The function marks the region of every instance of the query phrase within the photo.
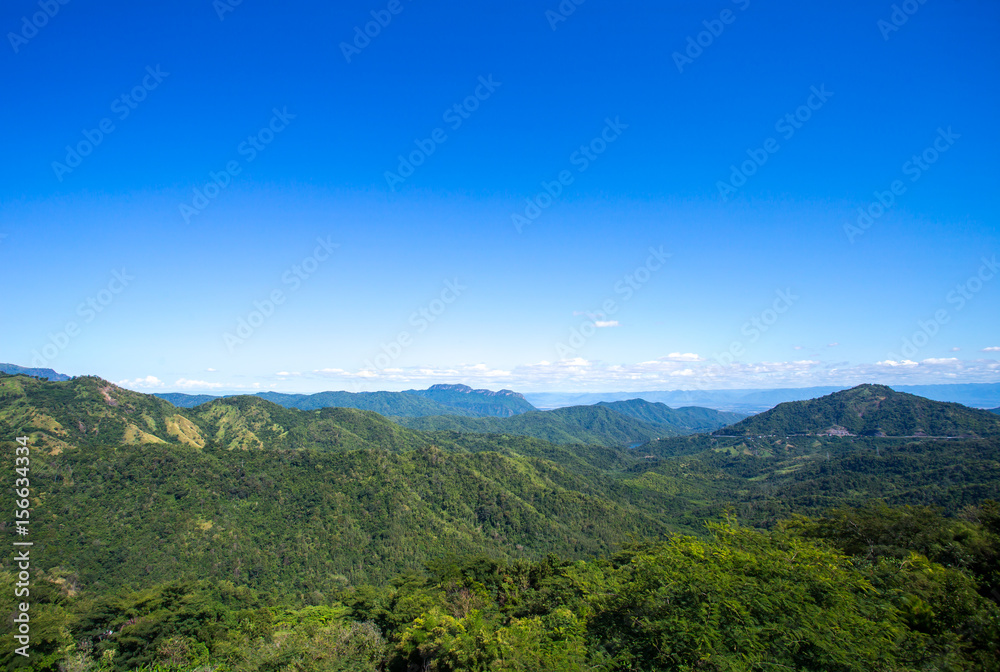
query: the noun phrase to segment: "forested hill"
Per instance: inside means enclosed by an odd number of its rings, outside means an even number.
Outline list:
[[[873,436],[1000,436],[1000,418],[987,411],[965,407],[959,404],[934,401],[906,393],[897,392],[884,385],[862,385],[811,400],[782,403],[770,410],[714,432],[721,436],[785,436],[799,434],[849,434]]]
[[[596,405],[608,407],[624,415],[636,418],[650,424],[668,426],[681,433],[695,433],[712,431],[721,427],[735,423],[747,417],[747,414],[714,410],[714,409],[695,406],[672,408],[662,403],[638,399],[610,402],[600,402]]]

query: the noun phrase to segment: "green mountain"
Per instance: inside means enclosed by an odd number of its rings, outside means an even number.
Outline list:
[[[682,433],[708,432],[738,422],[748,416],[742,413],[718,411],[713,409],[693,406],[673,408],[658,402],[647,402],[643,398],[612,402],[600,402],[596,405],[605,406],[620,413],[643,421],[649,424],[666,426]]]
[[[0,648],[0,665],[12,670],[241,671],[515,670],[637,672],[681,668],[745,669],[777,664],[790,669],[996,669],[1000,616],[1000,506],[985,500],[1000,498],[1000,436],[960,439],[801,435],[688,435],[659,438],[634,451],[571,442],[562,446],[523,435],[411,430],[372,412],[349,408],[289,409],[255,396],[220,398],[187,410],[91,376],[60,382],[0,374],[0,468],[15,474],[15,436],[29,435],[31,524],[28,537],[15,537],[13,524],[1,525],[10,539],[31,539],[31,661]],[[971,433],[984,414],[945,403],[947,413],[910,394],[891,400],[875,385],[823,397],[812,413],[785,409],[782,423],[801,417],[820,423],[850,414],[936,426],[946,421]],[[620,443],[637,432],[663,429],[603,405],[496,418],[448,417],[449,422],[532,427],[562,437]],[[15,613],[16,560],[0,556],[0,612]],[[899,508],[849,509],[879,498]],[[0,622],[0,636],[12,642],[12,618]],[[631,404],[634,414],[663,410]]]
[[[610,446],[621,446],[643,442],[660,437],[678,435],[678,431],[670,427],[654,425],[600,405],[566,407],[549,411],[533,411],[506,418],[473,418],[453,416],[435,416],[415,418],[396,418],[397,422],[407,427],[424,431],[447,431],[461,433],[486,433],[528,436],[559,444],[592,444]]]
[[[905,393],[897,392],[886,386],[878,385],[862,385],[812,400],[782,403],[772,409],[715,432],[716,435],[735,436],[786,436],[798,434],[822,435],[911,436],[992,436],[1000,434],[1000,420],[987,411],[965,407],[959,404],[934,401]]]
[[[0,373],[4,373],[12,375],[21,374],[56,381],[62,381],[69,380],[70,376],[59,373],[50,368],[29,368],[7,363],[0,363]]]
[[[493,391],[482,389],[476,390],[464,385],[436,384],[425,390],[407,390],[405,393],[424,397],[454,409],[450,414],[461,415],[507,417],[536,410],[521,394],[508,390]],[[404,415],[399,412],[392,415]]]
[[[992,408],[990,412],[998,414],[1000,414],[1000,407],[994,409],[993,410]]]

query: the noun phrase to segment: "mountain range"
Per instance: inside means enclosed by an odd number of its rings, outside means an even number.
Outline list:
[[[260,392],[254,395],[285,407],[309,410],[330,407],[352,408],[377,412],[381,414],[404,417],[416,417],[432,415],[485,416],[508,417],[536,409],[524,399],[521,394],[507,390],[494,391],[482,389],[475,390],[465,385],[436,384],[425,390],[362,392],[331,391],[312,394],[290,394],[274,392]],[[179,407],[191,408],[222,397],[210,395],[191,395],[180,393],[158,393],[154,395],[166,400]]]
[[[435,416],[412,418],[396,418],[397,422],[407,427],[427,431],[445,431],[463,433],[490,433],[529,436],[560,444],[575,443],[622,446],[641,443],[659,438],[713,430],[740,419],[744,415],[701,408],[672,409],[662,404],[653,404],[640,399],[589,406],[574,406],[545,411],[533,411],[507,418],[476,418],[453,416]]]
[[[805,520],[791,516],[849,516],[843,534],[853,533],[851,509],[878,498],[900,509],[878,512],[876,522],[899,518],[906,531],[887,530],[905,563],[867,567],[835,595],[880,595],[879,613],[898,614],[916,633],[955,631],[948,665],[971,669],[959,656],[973,650],[966,629],[976,586],[996,575],[982,526],[993,520],[990,499],[1000,499],[1000,415],[866,385],[811,400],[785,403],[749,419],[699,408],[674,408],[638,399],[505,416],[429,416],[394,420],[360,408],[286,408],[257,395],[216,398],[190,409],[91,376],[64,381],[0,374],[0,467],[15,474],[15,436],[28,436],[31,482],[32,632],[54,661],[89,642],[97,658],[114,647],[122,672],[161,661],[161,668],[190,671],[211,659],[234,655],[232,646],[257,647],[271,662],[248,669],[375,669],[353,667],[288,667],[294,656],[279,649],[290,641],[311,641],[325,657],[344,640],[289,639],[289,631],[315,638],[334,614],[352,614],[358,627],[375,622],[392,644],[378,651],[400,651],[411,631],[455,632],[470,652],[490,630],[479,615],[491,599],[516,611],[509,636],[547,652],[571,631],[589,637],[606,629],[597,620],[584,628],[559,600],[573,594],[583,615],[610,599],[635,599],[622,607],[620,630],[610,639],[635,637],[635,613],[658,603],[664,585],[674,586],[680,605],[717,586],[720,600],[731,600],[748,578],[774,571],[775,584],[746,603],[755,605],[800,584],[803,562],[819,571],[813,591],[783,607],[828,598],[832,562],[841,562],[826,549],[783,537]],[[11,553],[0,559],[1,608],[8,612],[17,569]],[[608,576],[665,571],[688,558],[668,583],[636,584]],[[913,568],[916,579],[902,587],[870,589],[883,570],[888,577]],[[926,505],[958,518],[911,530]],[[948,568],[911,553],[909,539],[947,528],[917,548]],[[721,563],[709,580],[693,577],[706,563]],[[200,590],[215,590],[230,611],[208,602]],[[702,618],[680,622],[669,639],[674,641]],[[257,612],[244,606],[254,590],[266,601]],[[706,519],[719,545],[706,552]],[[828,537],[842,528],[808,522]],[[942,593],[926,593],[929,580],[942,580]],[[10,638],[10,621],[0,625],[0,635]],[[170,667],[174,659],[192,661],[188,667]]]
[[[580,393],[528,393],[524,397],[539,409],[549,409],[572,405],[591,404],[639,398],[672,406],[699,406],[748,414],[758,413],[784,402],[808,400],[850,388],[844,386],[825,386],[819,387],[763,389],[680,390],[664,391]],[[895,391],[905,392],[934,400],[952,402],[978,408],[991,408],[1000,405],[1000,383],[971,383],[967,384],[902,385],[891,386]]]

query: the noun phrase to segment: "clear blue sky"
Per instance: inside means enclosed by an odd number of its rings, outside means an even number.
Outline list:
[[[969,382],[1000,381],[1000,284],[997,185],[1000,4],[987,0],[913,0],[894,15],[892,2],[562,2],[259,2],[98,3],[15,1],[0,11],[4,139],[0,169],[0,243],[5,285],[0,297],[0,361],[47,366],[74,375],[92,373],[146,391],[403,389],[441,382],[541,391],[803,386],[815,384]],[[877,215],[858,223],[859,207]]]

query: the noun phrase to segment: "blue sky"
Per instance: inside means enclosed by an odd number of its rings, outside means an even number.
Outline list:
[[[95,375],[146,391],[405,389],[444,381],[525,391],[626,390],[805,386],[814,384],[973,382],[1000,381],[1000,312],[997,129],[1000,5],[986,0],[815,3],[699,2],[290,2],[277,7],[255,0],[142,3],[8,2],[0,15],[5,159],[0,165],[0,243],[6,287],[0,296],[0,360]]]

